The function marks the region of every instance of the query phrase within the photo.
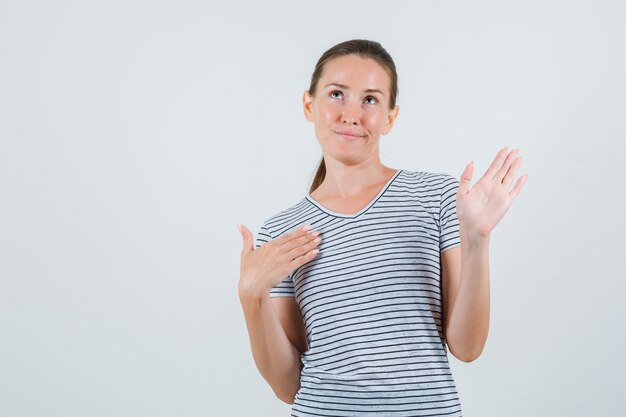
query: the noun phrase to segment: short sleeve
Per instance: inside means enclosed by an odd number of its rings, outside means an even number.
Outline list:
[[[443,252],[454,247],[460,246],[460,231],[459,224],[456,212],[456,196],[459,185],[459,180],[449,174],[445,174],[441,186],[441,193],[439,217],[439,240],[440,252]]]
[[[295,297],[294,285],[291,274],[286,277],[276,286],[270,289],[269,296],[272,297]],[[255,244],[255,248],[259,248],[259,247],[273,239],[266,225],[267,224],[263,224],[259,230],[256,239]]]

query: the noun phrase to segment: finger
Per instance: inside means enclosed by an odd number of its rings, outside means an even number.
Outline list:
[[[316,248],[311,250],[303,255],[295,258],[291,261],[289,262],[288,266],[290,271],[292,271],[301,266],[305,264],[315,258],[315,256],[319,253],[319,249]]]
[[[495,179],[498,183],[502,183],[504,177],[505,177],[509,170],[512,164],[519,152],[519,149],[515,149],[509,153],[508,154],[502,166],[498,171],[495,177]]]
[[[504,147],[499,151],[486,172],[484,177],[489,179],[491,181],[493,180],[498,170],[502,165],[505,159],[507,152],[508,147]]]
[[[523,160],[523,157],[517,157],[513,162],[510,167],[509,170],[503,179],[502,182],[507,190],[509,186],[512,182],[515,177],[517,171],[522,164]]]
[[[242,234],[243,240],[242,255],[253,251],[254,249],[254,245],[252,232],[245,226],[241,224],[237,224],[238,228],[241,234]]]
[[[525,174],[518,179],[514,187],[509,194],[511,197],[511,201],[517,196],[526,182],[528,178],[529,174]]]
[[[287,256],[289,260],[291,260],[303,255],[316,248],[319,244],[321,240],[321,237],[317,237],[312,240],[302,245],[295,247],[288,252],[287,251]]]
[[[292,232],[284,234],[281,236],[275,239],[275,243],[282,245],[294,239],[297,239],[303,236],[306,236],[311,227],[312,226],[308,224],[304,226],[294,230]]]
[[[456,195],[463,195],[468,193],[473,173],[473,161],[470,161],[466,166],[460,177],[460,184]]]
[[[280,245],[282,252],[289,252],[295,248],[300,247],[307,244],[319,236],[319,231],[308,231],[305,235],[292,239]]]

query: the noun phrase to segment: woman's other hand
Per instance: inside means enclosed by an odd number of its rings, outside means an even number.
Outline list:
[[[254,241],[252,232],[245,225],[237,225],[243,238],[243,247],[241,253],[239,291],[268,291],[277,285],[297,268],[312,260],[318,252],[317,247],[321,239],[318,232],[309,232],[309,225],[303,227],[265,243],[258,248],[254,249]]]
[[[524,175],[518,178],[513,188],[509,189],[516,176],[516,172],[521,165],[523,158],[519,154],[518,148],[508,153],[506,147],[500,150],[486,172],[470,190],[470,184],[473,172],[473,162],[468,163],[461,176],[459,188],[457,194],[457,216],[462,229],[471,237],[488,237],[492,231],[511,206],[513,201],[520,192],[529,175]]]

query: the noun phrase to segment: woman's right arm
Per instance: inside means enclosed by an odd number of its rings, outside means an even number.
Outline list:
[[[241,231],[244,241],[241,259],[241,273],[238,287],[238,291],[246,322],[254,361],[263,378],[267,381],[278,398],[287,403],[293,403],[295,395],[300,388],[301,352],[291,341],[281,323],[280,314],[284,314],[285,308],[277,312],[268,291],[277,285],[296,268],[313,259],[317,253],[316,247],[320,243],[316,233],[309,233],[308,228],[302,228],[264,244],[255,250],[251,233],[244,225]],[[302,319],[299,313],[297,317],[282,320],[287,323],[295,323]],[[300,332],[295,324],[289,332],[292,339]],[[291,308],[292,314],[298,313]],[[296,344],[301,344],[294,340]]]
[[[259,372],[269,384],[278,398],[287,403],[292,404],[296,394],[300,387],[300,373],[301,369],[300,352],[289,340],[282,326],[268,293],[248,293],[240,291],[240,299],[243,309],[249,336],[253,357]]]

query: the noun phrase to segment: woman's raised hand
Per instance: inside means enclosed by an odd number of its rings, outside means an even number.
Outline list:
[[[466,166],[461,176],[459,188],[457,194],[457,215],[462,228],[472,237],[488,237],[492,231],[507,211],[527,180],[528,175],[524,175],[519,178],[511,190],[509,189],[515,178],[516,172],[521,165],[523,158],[518,156],[518,148],[508,153],[506,147],[500,150],[486,172],[471,189],[469,188],[473,172],[473,163],[471,162]]]
[[[321,239],[318,231],[310,232],[310,224],[268,242],[255,249],[252,232],[243,225],[238,225],[243,238],[243,247],[241,253],[241,261],[239,287],[239,291],[268,291],[277,285],[297,268],[312,260],[318,252],[317,247]]]

